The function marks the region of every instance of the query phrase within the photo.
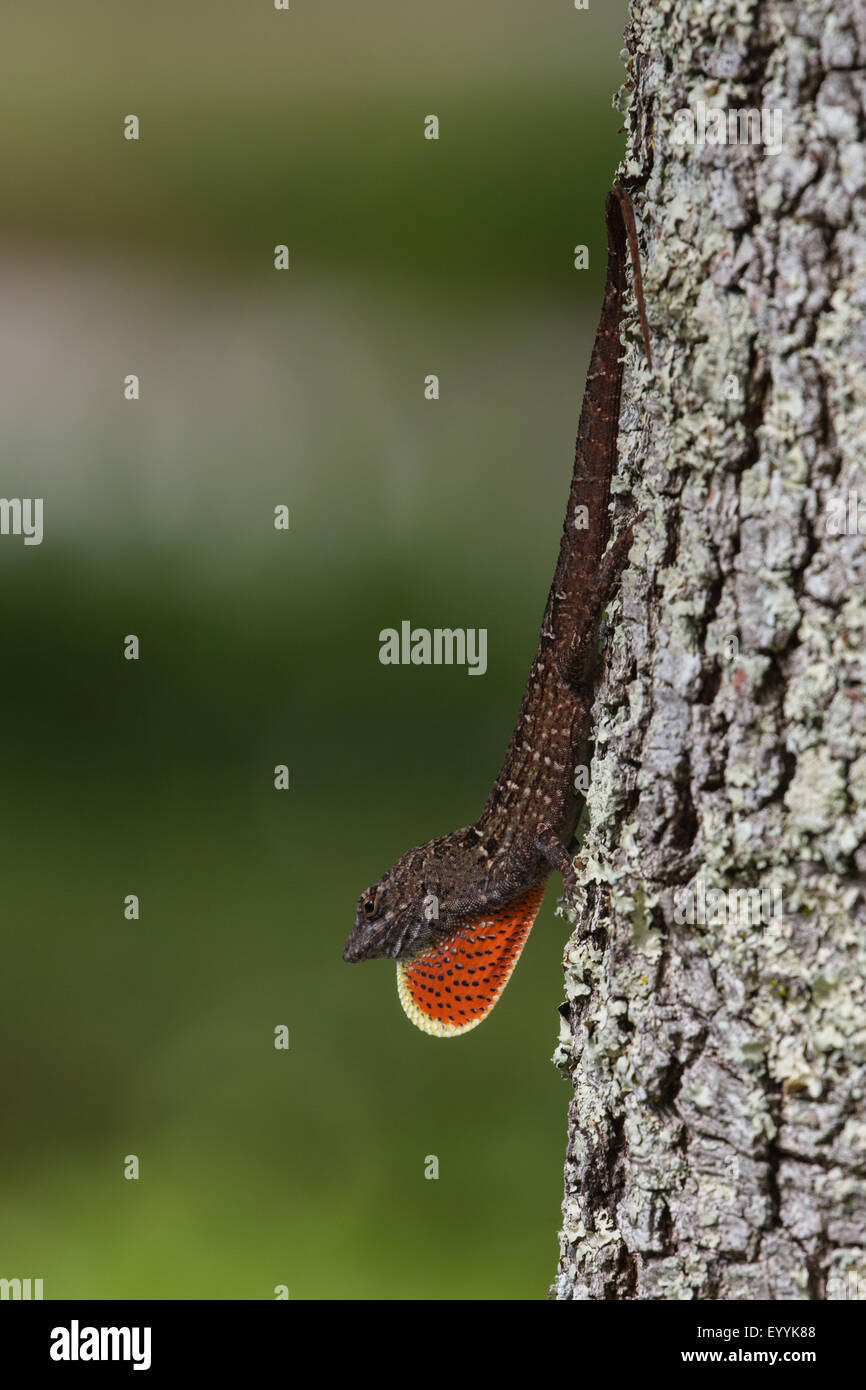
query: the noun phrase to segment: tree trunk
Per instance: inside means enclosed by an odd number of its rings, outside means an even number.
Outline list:
[[[596,702],[597,729],[576,927],[565,952],[566,998],[557,1062],[572,1078],[561,1258],[553,1294],[560,1299],[834,1299],[866,1296],[866,708],[863,685],[866,632],[866,325],[866,8],[861,1],[634,0],[627,36],[629,81],[623,100],[629,143],[625,171],[639,219],[655,371],[650,375],[631,332],[620,436],[619,484],[645,513],[611,620],[606,674]],[[742,118],[747,110],[764,111],[763,127]]]

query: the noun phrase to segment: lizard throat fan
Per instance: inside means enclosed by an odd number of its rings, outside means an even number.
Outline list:
[[[516,965],[540,907],[545,887],[543,883],[504,908],[467,920],[455,934],[435,948],[407,962],[397,962],[397,984],[400,1001],[409,1019],[424,1032],[439,1037],[452,1037],[471,1030],[486,1018],[500,997]]]

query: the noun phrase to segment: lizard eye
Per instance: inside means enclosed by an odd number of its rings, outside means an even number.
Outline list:
[[[376,901],[374,897],[370,897],[363,903],[363,913],[369,918],[374,916],[376,908]]]

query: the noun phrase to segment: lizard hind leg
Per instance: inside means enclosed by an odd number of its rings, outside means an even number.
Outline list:
[[[471,1030],[486,1018],[500,997],[517,963],[541,904],[546,883],[542,883],[503,906],[462,921],[454,933],[434,948],[410,960],[397,962],[397,984],[400,1001],[409,1019],[422,1031],[437,1037],[454,1037]]]
[[[611,599],[619,577],[628,562],[629,552],[633,543],[635,526],[643,519],[643,512],[631,517],[604,554],[587,589],[586,598],[586,610],[572,633],[570,642],[556,657],[557,669],[562,682],[582,705],[595,668],[596,659],[597,629],[601,614]]]

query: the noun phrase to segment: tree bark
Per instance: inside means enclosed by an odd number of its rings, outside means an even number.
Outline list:
[[[576,925],[565,956],[566,999],[557,1063],[572,1079],[560,1269],[552,1293],[559,1299],[834,1299],[866,1296],[866,725],[864,695],[866,479],[866,6],[859,0],[674,0],[634,0],[626,33],[628,81],[621,98],[629,143],[624,172],[642,228],[644,280],[655,360],[651,375],[630,331],[620,437],[619,485],[645,513],[610,621],[606,675],[595,704],[597,727]],[[702,102],[711,109],[781,113],[781,150],[759,140],[699,144],[676,143]]]

